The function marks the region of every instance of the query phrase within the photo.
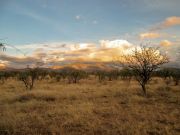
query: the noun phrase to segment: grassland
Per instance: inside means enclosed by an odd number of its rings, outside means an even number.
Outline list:
[[[91,78],[87,80],[81,80],[79,84],[70,84],[63,82],[57,82],[54,80],[45,80],[36,82],[34,90],[28,91],[26,90],[21,82],[14,80],[8,80],[6,84],[0,85],[0,134],[3,135],[180,135],[180,86],[175,86],[171,83],[168,87],[161,79],[154,78],[148,86],[148,96],[144,97],[141,93],[140,87],[136,81],[131,81],[130,85],[127,81],[117,80],[119,81],[107,81],[100,83],[96,80]]]

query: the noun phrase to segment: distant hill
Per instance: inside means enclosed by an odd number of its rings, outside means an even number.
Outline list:
[[[110,70],[114,69],[116,68],[111,65],[113,64],[108,63],[104,63],[100,62],[102,63],[98,62],[100,63],[74,63],[66,65],[55,66],[49,67],[56,70],[57,69],[71,68],[83,70],[88,71],[103,70],[109,71]]]
[[[93,71],[102,70],[109,71],[115,69],[120,69],[123,67],[119,65],[117,67],[116,65],[109,62],[77,62],[75,63],[60,65],[55,65],[47,67],[40,67],[41,69],[48,70],[56,70],[73,69],[77,69],[87,71]],[[18,69],[20,68],[7,67],[5,65],[1,64],[0,64],[0,70],[9,71],[18,71],[22,70],[20,71],[27,69],[25,68]],[[163,67],[173,68],[177,68],[179,67],[179,63],[174,63],[170,62],[172,63],[168,63],[162,66]]]

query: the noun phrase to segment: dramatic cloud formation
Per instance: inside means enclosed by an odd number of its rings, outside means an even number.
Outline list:
[[[164,20],[164,21],[157,25],[152,28],[152,30],[160,30],[168,28],[173,26],[180,25],[180,17],[176,16],[171,16],[173,17],[169,17]]]
[[[20,46],[15,46],[25,52],[28,50],[30,52],[25,55],[25,56],[20,53],[15,55],[11,54],[10,56],[9,52],[14,48],[7,48],[7,52],[1,53],[0,58],[1,58],[0,63],[0,67],[2,68],[7,67],[20,68],[24,68],[28,65],[31,67],[41,66],[42,67],[59,67],[75,63],[89,63],[87,64],[107,63],[111,62],[115,60],[124,54],[126,54],[131,53],[134,48],[138,46],[131,43],[126,40],[122,40],[116,39],[118,40],[100,40],[99,43],[71,43],[65,42],[67,43],[60,42],[44,43],[36,44],[32,44]],[[172,42],[168,40],[163,40],[156,44],[162,46],[161,48],[164,52],[168,52],[168,55],[176,61],[177,61],[177,57],[179,57],[179,52],[177,55],[178,49],[180,52],[179,44],[175,42]],[[145,37],[149,34],[144,34],[146,35]],[[177,49],[172,49],[175,48]]]
[[[147,39],[152,38],[150,39],[155,38],[159,38],[160,36],[160,34],[158,33],[148,32],[150,33],[144,33],[140,34],[140,38],[143,39]]]
[[[88,43],[78,43],[74,44],[70,43],[63,44],[65,43],[59,43],[39,44],[25,45],[19,48],[24,49],[33,49],[32,53],[27,56],[12,56],[7,54],[3,54],[1,55],[1,59],[2,61],[0,63],[4,62],[6,66],[20,68],[25,67],[28,65],[32,66],[36,66],[38,65],[47,67],[51,66],[62,65],[77,62],[108,62],[113,61],[115,57],[121,56],[123,52],[127,52],[127,53],[135,46],[125,40],[115,40],[111,41],[107,40],[102,40],[98,43],[100,44]]]

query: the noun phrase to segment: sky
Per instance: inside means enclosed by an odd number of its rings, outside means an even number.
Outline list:
[[[28,65],[26,64],[32,65],[37,62],[42,62],[48,65],[60,65],[63,63],[69,63],[77,61],[86,61],[90,62],[95,61],[111,61],[115,55],[119,55],[122,50],[126,50],[142,43],[147,45],[147,43],[160,48],[170,56],[172,61],[180,62],[180,7],[179,9],[180,0],[0,0],[0,42],[6,43],[7,47],[7,52],[0,52],[0,66],[11,66],[22,67]]]

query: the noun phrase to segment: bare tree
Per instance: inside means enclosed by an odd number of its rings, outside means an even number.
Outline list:
[[[166,55],[161,54],[161,52],[156,48],[151,47],[147,47],[141,46],[143,47],[138,47],[133,50],[133,52],[127,55],[124,55],[122,58],[123,65],[124,65],[129,68],[133,70],[134,74],[135,77],[137,81],[138,81],[142,88],[144,94],[146,97],[147,92],[146,91],[146,85],[150,79],[153,72],[155,70],[161,66],[159,65],[161,65],[168,62],[169,61]]]
[[[68,76],[68,80],[70,84],[71,82],[74,83],[78,83],[79,81],[80,80],[88,77],[88,74],[84,71],[75,69],[71,69],[73,70],[69,71]]]
[[[18,78],[19,80],[23,82],[27,90],[28,89],[30,90],[33,89],[34,85],[34,82],[38,79],[40,71],[40,69],[39,68],[36,68],[32,69],[26,69],[26,70],[19,73]]]

